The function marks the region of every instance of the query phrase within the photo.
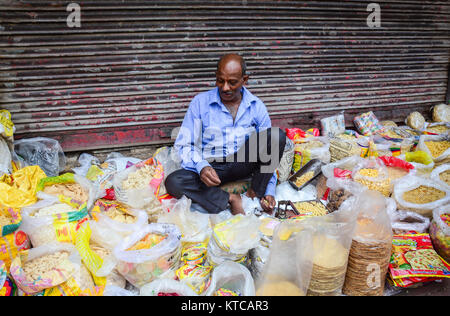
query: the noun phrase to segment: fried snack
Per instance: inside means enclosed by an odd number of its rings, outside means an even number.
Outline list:
[[[433,202],[441,199],[445,197],[446,193],[433,187],[421,185],[417,188],[403,193],[403,199],[407,202],[418,204],[425,204]]]
[[[48,278],[49,272],[56,269],[64,265],[71,264],[68,260],[69,256],[69,253],[65,251],[59,251],[54,253],[42,256],[38,258],[28,261],[24,263],[22,269],[24,270],[26,277],[29,282],[33,282],[40,279],[44,279]]]
[[[57,195],[55,196],[63,195],[72,199],[83,203],[88,201],[88,193],[82,188],[80,184],[76,183],[62,183],[58,184],[55,184],[47,186],[43,189],[43,192],[50,195]]]
[[[42,208],[29,215],[32,217],[36,217],[47,216],[64,213],[75,211],[77,210],[73,208],[73,207],[67,204],[63,203],[59,203],[46,207]]]
[[[298,286],[291,282],[287,281],[275,281],[277,282],[272,282],[265,284],[260,288],[256,291],[256,296],[305,296],[305,294]],[[280,279],[275,277],[274,277],[274,279]]]
[[[153,178],[154,173],[156,169],[156,165],[143,165],[143,166],[139,168],[134,172],[130,173],[127,178],[127,179],[122,182],[122,185],[125,190],[134,189],[140,189],[145,187],[149,185],[150,182]]]
[[[449,185],[450,185],[450,169],[440,173],[439,176],[442,181]]]
[[[313,247],[314,251],[313,266],[310,283],[307,293],[308,296],[334,296],[340,294],[345,278],[348,254],[348,250],[343,247],[339,241],[324,235],[318,235],[313,240]]]
[[[435,125],[437,126],[432,126],[427,128],[426,131],[429,132],[437,134],[444,134],[448,132],[449,130],[446,125]]]
[[[295,185],[298,187],[300,187],[310,180],[314,177],[314,171],[310,171],[308,172],[307,172],[295,180]]]
[[[425,145],[427,146],[430,151],[433,158],[436,158],[440,156],[449,148],[450,148],[450,142],[448,141],[425,141]]]
[[[391,193],[391,183],[389,178],[384,179],[380,180],[376,180],[379,176],[379,171],[376,169],[364,168],[359,170],[354,178],[354,180],[369,188],[370,190],[374,190],[379,192],[383,194],[384,196],[389,197]],[[370,181],[368,178],[374,178],[374,181]]]
[[[317,201],[310,201],[306,202],[298,202],[294,203],[294,205],[298,212],[303,216],[322,216],[327,215],[328,211],[325,206],[321,203]]]
[[[163,236],[158,234],[150,233],[144,237],[144,238],[139,241],[133,246],[127,249],[127,251],[141,250],[145,249],[149,249],[163,241],[163,240],[167,238],[167,236]]]

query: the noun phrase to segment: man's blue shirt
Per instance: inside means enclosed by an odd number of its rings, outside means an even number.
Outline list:
[[[239,150],[249,136],[254,132],[259,132],[271,127],[271,122],[266,107],[263,102],[244,87],[242,89],[242,99],[234,122],[232,115],[221,101],[218,88],[213,89],[199,94],[194,97],[189,106],[178,135],[174,146],[181,158],[181,164],[182,168],[200,173],[205,166],[210,166],[209,162],[216,158],[222,158],[233,154]],[[275,189],[277,181],[276,173],[274,173],[266,189],[265,195],[270,195],[275,196]]]

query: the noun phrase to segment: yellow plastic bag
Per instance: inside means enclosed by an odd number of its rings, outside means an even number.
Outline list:
[[[36,189],[40,180],[46,177],[44,171],[38,166],[29,166],[15,172],[11,175],[4,175],[0,180],[0,204],[8,207],[17,208],[21,208],[36,203],[37,199],[36,194]]]
[[[420,163],[426,165],[433,163],[433,159],[431,156],[431,155],[424,151],[419,151],[421,150],[418,151],[405,153],[405,157],[407,162],[413,162]]]
[[[11,119],[11,115],[9,111],[5,110],[0,110],[0,134],[2,134],[7,137],[12,137],[15,130],[14,125]]]

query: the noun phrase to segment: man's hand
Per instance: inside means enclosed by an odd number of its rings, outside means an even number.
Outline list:
[[[200,177],[201,181],[207,185],[209,187],[216,186],[220,185],[221,182],[215,170],[211,166],[207,166],[203,168],[200,173]]]
[[[276,206],[276,202],[274,197],[270,195],[266,195],[265,197],[261,198],[260,203],[264,211],[270,213],[273,211],[275,206]]]

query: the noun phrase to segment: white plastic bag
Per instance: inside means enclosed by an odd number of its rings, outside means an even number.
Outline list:
[[[179,156],[175,150],[171,147],[163,147],[159,149],[158,150],[154,156],[156,159],[162,163],[164,171],[164,179],[173,172],[179,169],[181,169],[181,160]]]
[[[198,296],[198,294],[194,291],[186,284],[182,282],[171,279],[157,279],[142,286],[140,290],[140,296],[159,296],[164,293],[167,294],[175,294],[179,296]]]
[[[158,223],[168,223],[177,225],[182,234],[181,242],[203,242],[211,235],[212,231],[209,219],[209,215],[194,211],[191,211],[191,200],[184,196],[178,200],[174,199],[167,201],[163,201],[163,208],[168,209],[168,212],[163,213],[158,219]]]
[[[249,270],[241,264],[230,261],[226,261],[221,264],[214,269],[211,276],[211,282],[208,288],[204,293],[204,296],[215,296],[216,291],[222,288],[223,289],[229,290],[241,296],[255,296],[255,292],[254,281]]]
[[[312,268],[313,251],[312,244],[312,231],[303,227],[301,223],[286,221],[279,224],[275,230],[269,254],[261,272],[255,280],[257,296],[305,296],[307,292],[311,276]],[[291,231],[296,233],[290,235]]]
[[[139,288],[159,277],[168,270],[175,269],[180,262],[181,250],[181,233],[177,226],[170,224],[151,223],[130,235],[126,238],[114,248],[113,253],[118,261],[117,269],[130,283]],[[127,250],[145,237],[146,235],[151,233],[166,236],[166,238],[151,248],[138,250]]]
[[[27,165],[39,165],[48,177],[58,176],[65,168],[66,160],[63,150],[58,141],[54,139],[42,137],[38,137],[34,138],[22,139],[14,142],[14,152],[26,161]]]
[[[430,223],[430,219],[419,214],[414,212],[401,210],[396,210],[393,212],[389,212],[391,223],[392,229],[395,234],[411,232],[412,231],[419,233],[427,233]]]
[[[393,195],[392,195],[397,203],[398,209],[406,210],[415,212],[421,215],[431,218],[432,214],[432,210],[436,208],[446,204],[450,202],[450,191],[441,184],[426,178],[418,177],[413,175],[409,175],[402,178],[402,181],[396,182],[394,186]],[[426,203],[416,203],[405,201],[402,195],[407,192],[415,189],[421,187],[419,186],[424,186],[433,188],[444,192],[445,193],[444,197],[434,201]],[[420,201],[422,197],[418,197],[418,201]]]
[[[426,144],[427,142],[431,142],[450,141],[449,136],[447,135],[421,135],[416,150],[420,150],[426,152],[431,155],[432,159],[433,158],[434,162],[439,162],[446,159],[450,157],[450,148],[448,148],[438,156],[436,157],[434,156]]]
[[[450,169],[450,164],[444,164],[440,166],[435,168],[431,173],[430,175],[430,179],[438,183],[442,183],[443,186],[450,190],[450,184],[448,183],[447,183],[441,179],[440,174]]]
[[[286,137],[286,142],[283,154],[278,167],[276,170],[277,175],[278,179],[278,182],[281,183],[287,180],[288,179],[291,172],[294,159],[294,144],[290,138]]]
[[[435,166],[435,165],[434,161],[428,164],[428,165],[417,162],[409,161],[406,160],[406,154],[403,154],[397,157],[398,158],[405,161],[406,161],[412,165],[414,166],[415,174],[419,176],[429,177],[431,173]]]
[[[12,172],[12,168],[11,159],[12,161],[11,153],[7,144],[4,139],[0,136],[0,177],[4,174],[11,174]]]
[[[339,135],[345,132],[345,119],[343,111],[342,112],[342,113],[330,117],[324,118],[320,120],[321,126],[321,131],[322,135],[330,137],[335,137],[333,136]]]
[[[83,153],[79,156],[78,161],[80,165],[81,166],[72,168],[75,174],[79,175],[85,178],[92,164],[96,164],[96,165],[100,164],[100,161],[94,156],[87,153]]]
[[[103,294],[103,296],[122,296],[120,297],[127,296],[138,296],[132,292],[117,286],[110,285],[106,285]]]

